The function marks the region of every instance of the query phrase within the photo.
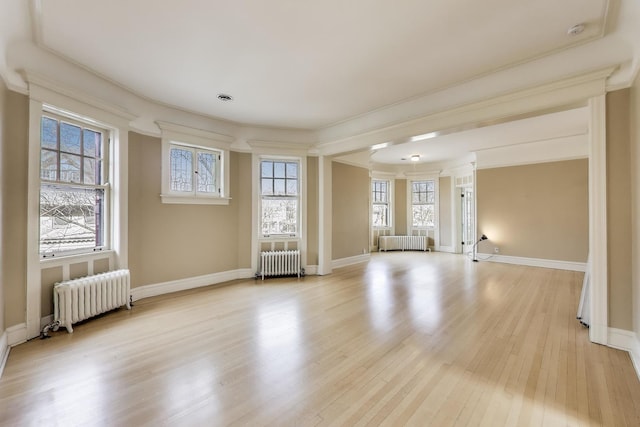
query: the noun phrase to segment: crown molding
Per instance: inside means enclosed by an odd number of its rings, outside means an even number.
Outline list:
[[[204,140],[208,142],[213,141],[224,144],[228,148],[236,139],[232,136],[226,135],[202,129],[190,127],[165,121],[156,121],[157,126],[159,127],[164,138],[183,140],[193,140],[194,138]]]
[[[20,72],[28,85],[28,95],[32,98],[40,101],[47,102],[44,91],[53,92],[75,101],[78,101],[107,112],[116,116],[129,122],[135,119],[137,116],[129,112],[125,109],[117,105],[110,103],[98,98],[81,92],[75,89],[71,89],[61,84],[38,73],[28,70],[21,70]]]
[[[300,156],[307,156],[313,144],[305,143],[299,143],[279,141],[249,140],[247,142],[253,151],[259,154],[288,154]]]

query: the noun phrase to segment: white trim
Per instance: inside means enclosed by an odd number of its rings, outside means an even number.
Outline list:
[[[160,195],[162,203],[167,204],[185,204],[208,205],[229,205],[231,197],[212,197],[202,196],[198,197],[188,196],[181,196],[162,194]]]
[[[606,99],[603,86],[602,95],[596,96],[589,99],[589,194],[589,237],[590,267],[589,276],[591,280],[590,292],[591,312],[589,334],[591,341],[600,344],[607,344],[608,312],[608,272],[607,227],[607,187],[606,164]]]
[[[239,279],[245,279],[254,277],[254,272],[250,269],[237,269],[228,271],[181,279],[155,284],[136,287],[131,289],[132,300],[135,301],[145,298],[181,291],[203,287],[214,285]]]
[[[333,269],[344,267],[361,263],[368,262],[371,257],[371,253],[359,255],[338,259],[336,260],[332,260],[331,265]]]
[[[305,268],[305,275],[317,275],[318,273],[318,265],[307,265]]]
[[[27,333],[27,327],[26,323],[22,323],[17,325],[12,326],[6,329],[7,339],[7,344],[11,347],[26,342],[28,338]],[[39,330],[38,333],[36,336],[39,335]]]
[[[441,246],[435,250],[439,252],[456,253],[456,249],[455,246]]]
[[[608,346],[614,348],[626,351],[628,352],[637,375],[640,380],[640,342],[634,332],[626,330],[609,327],[607,331],[608,335]]]
[[[547,268],[572,271],[585,272],[587,267],[587,263],[581,262],[575,262],[534,258],[487,254],[478,252],[478,259],[481,261],[486,261],[527,266]],[[487,256],[490,256],[488,258],[484,259],[482,258]]]
[[[324,156],[318,156],[318,205],[319,209],[318,216],[318,231],[319,235],[318,244],[318,275],[324,275],[331,274],[332,270],[332,158]]]
[[[8,358],[10,351],[10,347],[8,344],[8,338],[6,330],[0,336],[0,379],[1,377]]]

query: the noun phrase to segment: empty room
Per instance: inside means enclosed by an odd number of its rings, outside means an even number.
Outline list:
[[[446,2],[151,1],[1,0],[0,9],[0,425],[431,426],[638,426],[640,419],[640,3],[634,0]]]

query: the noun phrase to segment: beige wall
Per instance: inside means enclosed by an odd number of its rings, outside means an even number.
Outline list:
[[[307,265],[318,265],[318,247],[319,241],[318,237],[319,217],[319,182],[318,157],[308,157],[307,160]]]
[[[160,199],[161,185],[161,139],[130,132],[129,137],[129,266],[132,277],[132,287],[159,283],[231,270],[250,265],[250,240],[251,158],[249,154],[230,153],[231,203],[226,206],[163,204]]]
[[[25,322],[26,302],[26,251],[27,219],[27,179],[28,151],[28,116],[29,101],[26,96],[10,91],[5,91],[2,112],[4,125],[2,129],[2,151],[1,155],[2,167],[2,267],[1,272],[4,291],[4,326],[9,327]]]
[[[360,255],[369,251],[369,192],[370,186],[369,173],[367,169],[336,162],[332,162],[332,259],[335,260]]]
[[[477,204],[478,234],[485,233],[490,240],[479,245],[479,252],[492,252],[495,246],[499,247],[501,255],[578,262],[586,262],[588,253],[588,159],[477,170]]]
[[[609,326],[622,329],[629,330],[633,329],[632,308],[632,294],[631,279],[632,272],[631,243],[631,196],[630,101],[630,91],[626,89],[606,94],[606,101],[607,118],[606,122],[607,140],[606,148],[607,162],[607,228],[608,276],[609,296],[608,300]]]
[[[395,182],[394,194],[395,200],[394,210],[395,232],[396,235],[407,235],[407,179],[396,179]]]
[[[631,179],[632,221],[631,225],[632,229],[632,294],[633,302],[632,306],[633,328],[638,339],[640,339],[640,75],[639,73],[631,89],[630,98],[630,135],[631,145],[630,149],[631,157]]]
[[[453,246],[452,237],[452,198],[451,190],[452,190],[452,177],[441,177],[439,180],[439,230],[440,246]]]

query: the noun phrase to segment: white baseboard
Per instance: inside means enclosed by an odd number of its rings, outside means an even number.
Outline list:
[[[27,328],[25,322],[17,325],[12,326],[6,329],[7,339],[7,344],[10,346],[14,346],[23,343],[27,341]]]
[[[608,327],[608,346],[629,352],[630,357],[637,375],[640,380],[640,341],[635,333],[631,331]]]
[[[239,269],[230,271],[222,272],[171,281],[155,284],[136,287],[131,289],[132,300],[135,301],[145,298],[186,290],[213,285],[234,280],[250,278],[254,277],[254,272],[250,269]]]
[[[0,336],[0,379],[1,377],[8,358],[10,350],[10,346],[8,344],[8,339],[6,329]]]
[[[340,259],[332,260],[331,265],[332,265],[332,269],[344,267],[369,261],[371,257],[370,252],[365,254],[359,255]]]
[[[456,253],[456,248],[453,246],[442,246],[442,245],[437,248],[436,247],[436,251],[441,252],[452,253]]]
[[[499,255],[495,255],[483,253],[478,253],[477,256],[480,261],[486,261],[511,264],[530,266],[573,271],[584,272],[586,271],[586,263],[553,260],[534,258],[519,257]]]

